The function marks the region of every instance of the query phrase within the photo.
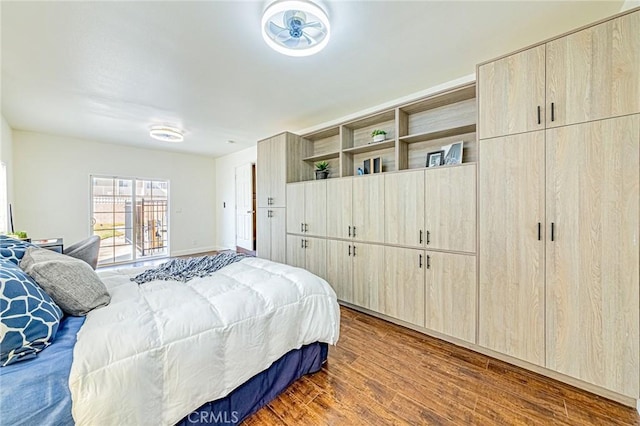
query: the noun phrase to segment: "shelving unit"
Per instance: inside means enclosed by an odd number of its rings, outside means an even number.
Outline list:
[[[303,159],[306,164],[311,166],[318,161],[329,161],[331,172],[328,178],[354,176],[365,160],[374,157],[382,157],[382,172],[388,172],[425,167],[427,154],[454,142],[464,141],[463,163],[477,162],[475,83],[469,83],[455,88],[436,93],[415,101],[384,110],[302,136],[312,145],[312,155]],[[385,142],[372,143],[371,132],[377,129],[387,132]]]

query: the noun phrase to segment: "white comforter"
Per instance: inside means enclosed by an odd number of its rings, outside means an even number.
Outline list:
[[[155,281],[139,286],[128,279],[142,270],[119,270],[99,273],[112,296],[110,305],[90,312],[78,335],[69,382],[73,401],[73,417],[77,425],[173,424],[206,402],[223,397],[254,375],[268,368],[273,362],[292,349],[317,341],[336,344],[339,334],[339,309],[334,292],[325,281],[304,270],[255,258],[248,258],[223,268],[209,277],[193,279],[187,283],[172,281]]]

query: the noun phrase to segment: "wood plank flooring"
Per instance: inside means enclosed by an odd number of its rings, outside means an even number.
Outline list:
[[[275,400],[245,421],[242,425],[415,425],[419,424],[532,425],[552,424],[567,425],[640,425],[640,417],[635,410],[556,381],[491,358],[347,308],[341,307],[341,338],[336,347],[331,347],[328,361],[320,372],[304,377],[292,385]]]

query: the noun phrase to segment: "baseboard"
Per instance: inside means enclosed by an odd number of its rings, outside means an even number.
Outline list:
[[[188,249],[180,250],[172,250],[170,254],[171,257],[188,255],[197,254],[213,251],[219,251],[228,250],[230,249],[218,246],[208,246],[204,247],[197,247]]]

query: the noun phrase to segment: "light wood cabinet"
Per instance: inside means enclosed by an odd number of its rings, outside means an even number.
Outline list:
[[[323,239],[297,235],[287,235],[287,264],[297,267],[305,269],[314,274],[324,279],[327,279],[327,241]]]
[[[478,79],[479,137],[482,139],[544,129],[545,89],[545,46],[541,45],[478,67]]]
[[[422,247],[424,243],[425,204],[424,179],[425,171],[421,170],[389,174],[384,176],[384,199],[385,243],[417,247]]]
[[[541,366],[545,364],[544,335],[544,244],[542,236],[545,220],[544,199],[545,177],[545,145],[544,130],[480,141],[479,190],[479,236],[480,240],[479,261],[479,344],[494,350]]]
[[[639,309],[639,252],[638,248],[640,188],[639,160],[640,150],[640,115],[634,115],[547,130],[547,222],[555,229],[546,228],[547,366],[557,371],[635,398],[639,395],[640,324]]]
[[[426,304],[425,327],[443,334],[476,344],[476,318],[477,296],[476,273],[476,256],[437,252],[431,252],[427,251],[425,263],[426,271]]]
[[[286,256],[286,262],[288,265],[305,269],[305,256],[304,237],[296,235],[287,235]]]
[[[547,127],[555,127],[636,113],[640,113],[640,12],[634,12],[552,41],[546,44],[546,75],[547,81],[546,96],[547,108],[546,121]]]
[[[384,176],[382,175],[362,176],[353,179],[352,232],[352,236],[354,240],[370,242],[384,242],[384,236],[385,219],[384,214],[385,209],[384,190]]]
[[[327,208],[327,218],[326,222],[327,230],[327,237],[332,238],[351,238],[353,195],[353,177],[338,179],[329,179],[327,182],[327,201],[332,205]]]
[[[351,255],[352,251],[352,247],[351,242],[335,240],[330,240],[327,240],[327,280],[336,293],[339,300],[349,303],[354,303],[353,292],[353,264]]]
[[[256,240],[257,246],[257,256],[277,262],[282,263],[286,263],[287,252],[286,251],[286,227],[285,208],[258,208],[257,215],[257,236]]]
[[[326,236],[327,204],[326,180],[315,181],[296,183],[291,183],[286,185],[287,199],[292,201],[288,202],[287,212],[287,232],[292,233],[317,236]]]
[[[351,255],[353,263],[353,303],[357,305],[371,310],[378,311],[382,309],[381,302],[384,295],[384,289],[383,285],[384,275],[384,246],[360,243],[351,243]]]
[[[381,300],[381,312],[392,317],[423,327],[425,323],[425,275],[426,259],[424,250],[409,249],[386,246],[384,250],[385,261],[384,266],[384,291]]]
[[[257,149],[257,153],[258,163],[256,169],[257,179],[256,186],[258,207],[285,207],[286,203],[285,195],[286,175],[286,169],[287,165],[286,158],[287,137],[284,133],[262,141],[258,142]]]
[[[476,253],[476,168],[474,164],[451,167],[437,168],[425,170],[425,194],[424,198],[425,208],[425,238],[426,248]]]

